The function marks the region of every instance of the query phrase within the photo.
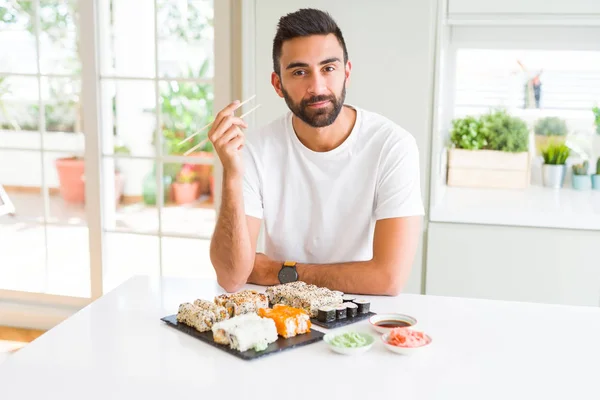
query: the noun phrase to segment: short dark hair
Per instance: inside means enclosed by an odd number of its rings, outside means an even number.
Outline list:
[[[273,43],[273,69],[280,76],[280,60],[282,52],[282,46],[285,41],[298,37],[303,37],[315,35],[323,35],[334,34],[338,40],[343,50],[344,63],[348,62],[348,54],[345,42],[341,31],[337,24],[328,13],[317,9],[306,8],[286,15],[280,18],[277,28],[277,31]]]

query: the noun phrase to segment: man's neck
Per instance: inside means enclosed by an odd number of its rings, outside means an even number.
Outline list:
[[[339,114],[334,123],[326,127],[320,128],[314,128],[298,118],[294,115],[292,121],[293,128],[298,138],[303,145],[313,151],[318,152],[325,152],[333,150],[342,144],[350,134],[354,126],[356,119],[356,110],[350,107],[343,106]]]

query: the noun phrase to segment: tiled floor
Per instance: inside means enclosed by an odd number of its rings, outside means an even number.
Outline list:
[[[88,233],[83,206],[66,204],[59,196],[51,196],[49,206],[52,221],[58,222],[62,225],[43,225],[43,202],[39,194],[10,193],[11,198],[17,211],[16,216],[0,216],[0,289],[20,290],[89,297],[89,254]],[[110,290],[133,274],[140,274],[195,277],[215,277],[209,258],[209,241],[200,237],[210,238],[216,220],[214,209],[199,204],[182,206],[166,206],[161,215],[163,232],[196,236],[194,239],[162,237],[162,272],[160,267],[159,238],[148,234],[156,234],[158,230],[158,213],[157,208],[140,204],[134,204],[119,207],[113,216],[107,219],[119,233],[106,232],[105,237],[105,258],[104,281],[105,291]],[[134,234],[141,231],[147,235]]]

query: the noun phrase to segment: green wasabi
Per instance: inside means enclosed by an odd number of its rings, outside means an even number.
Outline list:
[[[364,336],[358,333],[352,332],[348,332],[335,336],[332,340],[331,338],[330,344],[337,347],[352,348],[361,347],[367,345],[370,341]]]

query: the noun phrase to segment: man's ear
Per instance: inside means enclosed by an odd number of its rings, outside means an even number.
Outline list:
[[[284,97],[282,89],[281,82],[279,75],[276,74],[278,73],[273,72],[271,78],[271,82],[275,90],[279,96],[279,97],[283,98]]]
[[[351,62],[348,60],[346,64],[345,70],[346,84],[347,85],[349,85],[350,81],[351,72],[352,66]]]

